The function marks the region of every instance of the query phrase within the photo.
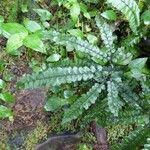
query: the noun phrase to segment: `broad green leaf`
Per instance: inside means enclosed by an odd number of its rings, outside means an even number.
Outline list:
[[[40,17],[42,22],[45,21],[49,21],[51,19],[52,15],[48,10],[42,9],[34,9],[34,10]]]
[[[15,101],[15,97],[14,99],[13,95],[7,92],[3,93],[0,93],[0,99],[6,102],[10,103],[14,103]]]
[[[2,119],[7,118],[12,119],[13,115],[13,112],[11,111],[12,110],[2,105],[0,105],[0,118]]]
[[[24,22],[26,29],[29,29],[27,30],[31,32],[35,32],[42,29],[41,28],[41,27],[37,22],[26,19]]]
[[[144,12],[141,17],[142,17],[143,20],[145,25],[150,25],[150,10],[148,10]]]
[[[28,32],[25,27],[20,24],[16,23],[6,23],[2,25],[2,29],[4,37],[8,38],[13,35],[15,34],[19,34],[20,36],[25,37],[28,35]]]
[[[83,32],[79,29],[72,29],[68,31],[70,34],[79,38],[83,38],[84,36]]]
[[[23,44],[27,47],[33,49],[35,51],[36,51],[46,54],[46,50],[44,45],[40,38],[36,35],[38,34],[31,34],[33,35],[29,35],[24,39]]]
[[[88,9],[86,5],[82,3],[80,3],[80,9],[82,13],[83,11],[83,15],[88,19],[91,19],[91,17],[88,11],[86,10]]]
[[[91,19],[90,13],[86,12],[82,14],[84,15],[84,17],[88,18],[86,19]]]
[[[52,111],[52,112],[56,110],[61,108],[63,106],[67,104],[68,104],[68,103],[67,99],[64,99],[54,96],[50,98],[49,98],[46,103],[44,107],[46,111]]]
[[[70,11],[71,17],[74,22],[77,22],[79,14],[80,14],[80,5],[78,3],[74,3],[70,9]]]
[[[89,43],[94,44],[96,44],[98,40],[97,37],[91,34],[89,34],[88,33],[87,38],[89,42]]]
[[[83,13],[87,12],[88,8],[84,3],[80,3],[80,9],[82,13],[83,11]]]
[[[149,58],[139,58],[132,60],[129,64],[129,68],[131,69],[135,69],[141,71],[144,67],[148,59]]]
[[[60,60],[61,56],[62,55],[57,54],[53,54],[47,58],[46,61],[51,62],[55,62]]]
[[[109,20],[116,20],[117,18],[117,17],[116,13],[112,10],[108,10],[106,11],[102,13],[101,12],[101,16]]]
[[[8,53],[13,55],[17,55],[20,53],[16,50],[23,45],[23,37],[19,34],[13,34],[8,40],[7,42],[6,49]]]

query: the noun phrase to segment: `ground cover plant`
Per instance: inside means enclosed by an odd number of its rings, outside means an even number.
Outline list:
[[[32,70],[30,73],[25,72],[18,77],[15,82],[17,90],[21,90],[46,89],[47,93],[47,99],[43,107],[43,112],[47,111],[51,116],[50,124],[54,124],[58,130],[46,125],[48,129],[43,129],[45,136],[45,131],[64,132],[67,130],[78,131],[83,131],[93,122],[104,128],[108,129],[109,141],[109,149],[119,150],[134,149],[138,148],[143,149],[149,149],[150,127],[150,82],[149,53],[150,45],[149,41],[150,13],[150,5],[148,0],[94,0],[95,1],[87,0],[82,1],[72,0],[59,0],[50,2],[42,0],[34,2],[34,8],[29,7],[33,1],[21,3],[16,12],[23,16],[15,21],[7,21],[7,17],[0,16],[0,29],[1,37],[5,38],[6,44],[2,49],[8,58],[19,59],[23,56],[26,58],[28,64]],[[15,121],[15,113],[13,118],[13,108],[11,112],[12,105],[6,103],[14,103],[14,97],[8,92],[3,92],[9,90],[8,85],[4,87],[5,82],[3,78],[0,81],[0,88],[3,89],[0,99],[4,101],[0,106],[0,119],[8,118],[11,122]],[[119,126],[123,127],[123,134],[120,139],[115,137],[112,139],[112,135],[116,135],[115,132]],[[93,143],[89,145],[83,142],[78,149],[94,149]],[[0,67],[3,71],[8,67]],[[132,128],[128,131],[125,129],[130,127]],[[33,17],[29,17],[31,13]],[[25,142],[30,144],[30,141]]]

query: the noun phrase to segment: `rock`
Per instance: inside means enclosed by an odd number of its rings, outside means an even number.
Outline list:
[[[49,137],[45,142],[36,146],[36,150],[76,150],[76,148],[75,148],[78,143],[80,142],[81,138],[81,134],[80,132],[76,134],[61,135]]]

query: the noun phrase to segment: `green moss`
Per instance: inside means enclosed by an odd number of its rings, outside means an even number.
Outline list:
[[[86,130],[86,132],[85,130],[83,134],[82,141],[83,143],[87,143],[92,144],[96,142],[96,138],[93,132],[90,132]]]
[[[54,133],[59,133],[68,132],[66,131],[74,132],[76,130],[74,125],[72,124],[67,124],[62,126],[61,121],[62,123],[63,112],[61,111],[54,113],[51,118],[50,121],[50,131]]]
[[[108,141],[110,145],[112,145],[116,143],[119,143],[123,138],[124,137],[128,135],[130,131],[131,132],[133,129],[134,128],[130,125],[131,126],[127,125],[117,125],[115,126],[111,126],[107,127],[108,135]]]
[[[24,147],[28,150],[35,150],[35,149],[36,144],[40,143],[38,142],[45,139],[47,139],[47,134],[49,129],[48,125],[44,124],[40,122],[39,122],[37,126],[32,132],[28,134],[24,144]]]

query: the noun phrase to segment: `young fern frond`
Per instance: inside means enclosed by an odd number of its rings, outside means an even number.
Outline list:
[[[113,44],[115,37],[114,39],[112,31],[110,27],[104,20],[104,19],[98,16],[96,16],[95,21],[96,19],[96,24],[98,27],[100,31],[101,35],[101,37],[105,45],[109,52],[108,54],[110,55],[115,52],[114,44]]]
[[[140,9],[138,7],[137,3],[133,0],[107,0],[107,3],[109,3],[118,10],[122,12],[126,17],[129,22],[130,27],[133,32],[136,33],[137,33],[137,29],[140,24]]]
[[[83,80],[85,81],[93,78],[95,72],[103,70],[101,66],[96,67],[94,66],[86,67],[88,66],[82,67],[78,67],[74,66],[76,67],[62,67],[50,68],[47,70],[43,72],[37,73],[31,74],[33,75],[28,75],[23,78],[20,80],[20,84],[24,85],[24,88],[37,88],[45,86],[49,87],[50,85],[53,86],[60,85],[66,83],[70,83]]]
[[[115,64],[121,65],[125,65],[129,64],[132,59],[133,55],[129,52],[126,52],[124,47],[121,47],[120,49],[119,47],[113,55],[112,60]]]
[[[147,125],[141,127],[138,129],[132,132],[131,133],[130,135],[123,139],[123,141],[119,144],[117,143],[116,145],[111,148],[111,150],[126,150],[135,148],[139,145],[144,141],[145,141],[145,140],[148,134],[149,136],[150,132],[150,126],[149,124],[145,124]]]
[[[45,34],[45,38],[43,39],[48,39],[54,42],[57,42],[55,43],[61,45],[66,46],[70,46],[71,48],[77,50],[75,51],[79,51],[90,55],[91,56],[93,57],[91,58],[96,58],[106,63],[109,58],[107,54],[102,51],[96,46],[92,45],[85,40],[82,40],[72,36],[64,34],[54,31],[49,31],[48,34]]]
[[[121,108],[123,104],[120,99],[119,97],[119,93],[117,87],[114,82],[110,80],[111,81],[107,81],[107,88],[108,94],[107,95],[109,110],[110,110],[113,115],[114,113],[114,116],[118,116],[118,113]]]
[[[116,49],[113,42],[114,42],[115,36],[114,38],[113,33],[110,27],[103,18],[102,18],[98,16],[96,16],[95,21],[96,19],[96,24],[98,27],[100,31],[101,35],[101,37],[108,51],[109,52],[107,52],[110,57],[111,57],[113,63],[114,62],[116,64],[122,65],[126,65],[130,62],[132,58],[132,54],[128,52],[129,53],[125,52],[125,48],[124,47],[118,48]]]
[[[68,108],[65,112],[64,117],[62,121],[62,124],[68,123],[72,121],[74,119],[76,119],[86,110],[93,104],[94,104],[97,99],[99,95],[102,91],[103,90],[105,89],[105,86],[102,84],[95,83],[94,87],[93,85],[92,88],[85,94],[84,94],[77,100],[72,104],[70,108]]]

